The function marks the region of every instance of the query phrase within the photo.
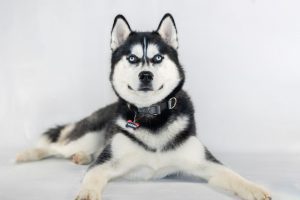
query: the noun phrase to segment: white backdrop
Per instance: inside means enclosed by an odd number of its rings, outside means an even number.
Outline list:
[[[110,87],[108,76],[110,68],[110,32],[114,16],[121,13],[126,16],[133,29],[144,30],[152,30],[156,28],[162,16],[167,12],[173,13],[178,29],[180,46],[179,51],[180,59],[187,73],[187,81],[184,88],[190,93],[195,105],[198,134],[201,139],[217,157],[227,165],[242,175],[269,188],[273,195],[273,200],[298,200],[300,195],[299,173],[300,163],[300,54],[300,1],[296,0],[179,0],[101,0],[0,0],[0,171],[0,199],[13,200],[21,198],[31,200],[74,199],[86,166],[77,166],[68,161],[51,159],[40,162],[21,165],[15,165],[9,162],[17,151],[26,146],[30,146],[45,129],[56,124],[71,122],[86,116],[97,109],[116,99]],[[215,192],[203,184],[180,180],[143,183],[111,182],[104,193],[104,199],[161,199],[168,200],[195,199],[212,200],[218,199],[227,200],[237,198]]]
[[[0,0],[0,122],[1,146],[22,146],[35,141],[37,136],[48,127],[57,124],[78,120],[115,99],[108,80],[110,65],[110,31],[114,16],[120,12],[126,16],[133,29],[142,30],[155,30],[164,13],[169,12],[173,14],[178,27],[180,47],[179,51],[181,61],[185,68],[187,75],[186,89],[191,95],[195,105],[199,136],[206,145],[215,152],[300,151],[300,51],[300,2],[289,0],[234,0],[226,1],[220,0],[186,1],[162,0],[143,1],[137,0],[108,0],[104,1],[62,0],[48,1],[44,0],[10,1]]]

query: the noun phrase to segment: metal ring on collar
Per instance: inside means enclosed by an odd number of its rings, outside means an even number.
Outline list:
[[[175,97],[173,97],[169,99],[168,102],[168,108],[171,109],[175,108],[175,107],[177,103],[177,98]]]

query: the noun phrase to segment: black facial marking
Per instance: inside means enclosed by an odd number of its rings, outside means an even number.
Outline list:
[[[161,85],[159,89],[157,90],[159,90],[163,89],[164,85]]]
[[[66,127],[64,126],[56,126],[58,127],[51,128],[47,131],[44,133],[42,134],[44,135],[48,138],[50,142],[54,143],[55,141],[56,143],[60,135],[62,129]]]
[[[133,88],[129,85],[128,84],[128,89],[133,90]]]
[[[90,169],[98,165],[100,165],[108,161],[112,158],[112,153],[111,146],[109,143],[103,150],[97,158],[89,167],[89,169]]]
[[[221,164],[223,164],[213,156],[209,150],[205,147],[205,156],[206,160],[216,163]]]
[[[143,40],[143,65],[145,62],[149,62],[147,60],[147,48],[148,46],[146,37],[144,37]]]

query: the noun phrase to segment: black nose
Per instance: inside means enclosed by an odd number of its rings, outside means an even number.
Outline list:
[[[141,81],[141,82],[146,84],[151,82],[153,79],[153,73],[149,71],[143,71],[139,73],[139,78]]]

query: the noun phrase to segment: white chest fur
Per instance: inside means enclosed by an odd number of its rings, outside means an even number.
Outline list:
[[[204,148],[200,141],[194,136],[190,137],[187,141],[180,146],[180,147],[170,151],[164,152],[153,152],[147,151],[135,144],[126,136],[122,134],[117,134],[113,142],[112,146],[112,150],[115,157],[117,157],[124,166],[127,161],[129,165],[134,165],[135,167],[130,170],[124,178],[136,180],[141,180],[158,179],[170,174],[182,171],[192,170],[195,168],[195,164],[199,164],[205,160]],[[127,158],[124,160],[120,158]]]

